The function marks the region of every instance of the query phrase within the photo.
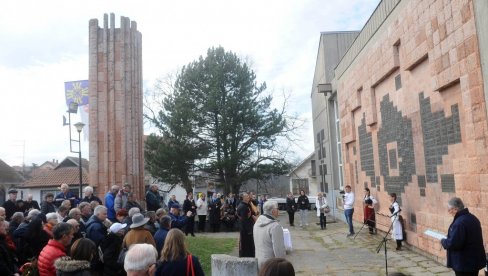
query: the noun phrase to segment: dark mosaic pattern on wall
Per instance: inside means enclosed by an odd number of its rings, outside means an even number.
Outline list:
[[[378,146],[380,166],[380,173],[384,178],[385,190],[389,193],[396,193],[399,198],[404,191],[404,186],[412,181],[412,176],[416,174],[413,140],[412,127],[412,121],[402,114],[393,104],[389,99],[389,95],[385,95],[382,100],[380,106],[382,126],[378,131]],[[389,153],[387,149],[387,143],[396,142],[397,157],[398,165],[398,175],[390,175]]]
[[[452,174],[445,174],[441,175],[441,187],[443,192],[455,192],[455,184],[454,175]]]
[[[358,128],[359,137],[360,151],[361,166],[362,170],[366,172],[366,175],[370,177],[372,187],[375,187],[375,172],[374,163],[373,146],[372,133],[366,131],[365,113],[363,113],[363,117],[361,121],[361,125]]]
[[[424,154],[426,169],[426,182],[430,183],[438,181],[438,177],[437,166],[442,164],[442,156],[448,154],[448,145],[459,143],[461,142],[461,134],[459,112],[457,104],[451,106],[451,117],[445,117],[445,112],[443,111],[432,112],[431,109],[430,98],[424,98],[424,93],[420,93],[419,96],[421,121],[423,133],[424,147]],[[455,192],[455,187],[454,178],[452,175],[452,180],[445,178],[445,185],[441,178],[442,190],[445,192]]]

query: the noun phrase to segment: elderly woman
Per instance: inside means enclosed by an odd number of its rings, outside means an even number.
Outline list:
[[[93,187],[89,186],[88,186],[84,188],[84,197],[81,201],[81,202],[85,202],[90,203],[93,201],[97,201],[100,205],[102,205],[102,201],[97,196],[93,195],[94,189],[93,191]]]
[[[187,275],[187,269],[191,269],[189,275],[201,276],[205,275],[197,257],[191,255],[186,248],[185,240],[185,236],[181,230],[174,228],[169,231],[165,240],[164,246],[161,253],[160,263],[156,271],[155,275],[162,276],[172,276]]]
[[[43,229],[50,237],[51,238],[53,238],[53,234],[52,230],[55,225],[58,224],[58,217],[57,213],[49,213],[46,215],[46,219],[47,223],[45,223]]]
[[[326,199],[326,194],[324,197],[324,193],[320,192],[319,192],[315,203],[317,210],[317,217],[319,217],[321,229],[323,230],[326,229],[326,216],[328,212],[328,203]]]
[[[127,276],[148,275],[153,275],[156,267],[157,254],[156,250],[152,245],[146,244],[136,244],[130,248],[127,253],[124,262],[124,268],[127,273]]]
[[[45,214],[46,216],[48,213],[52,213],[56,212],[56,208],[53,202],[54,198],[54,197],[53,193],[47,193],[44,197],[44,201],[41,202],[41,213]]]

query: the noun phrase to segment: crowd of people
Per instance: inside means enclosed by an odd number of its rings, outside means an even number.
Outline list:
[[[284,259],[286,253],[284,231],[277,219],[279,215],[278,203],[263,197],[259,199],[255,194],[244,192],[238,197],[231,193],[227,197],[214,192],[207,201],[205,193],[198,194],[195,201],[192,192],[188,193],[182,205],[173,194],[165,207],[157,186],[151,185],[145,196],[145,204],[141,205],[131,191],[131,185],[125,184],[122,189],[114,185],[105,196],[104,201],[94,195],[92,187],[85,187],[83,199],[70,192],[68,185],[62,183],[59,194],[46,193],[40,205],[29,194],[26,201],[17,200],[18,192],[14,189],[8,190],[8,199],[0,209],[0,275],[37,275],[29,272],[35,272],[41,275],[148,275],[201,275],[205,275],[198,258],[188,251],[185,241],[186,236],[205,231],[220,232],[222,224],[227,230],[239,229],[239,257],[257,257],[260,275],[294,275],[293,266]],[[447,237],[442,240],[442,245],[448,252],[448,265],[455,270],[476,269],[481,265],[483,252],[481,230],[478,219],[471,215],[460,199],[454,197],[449,203],[449,214],[455,216]],[[292,193],[287,194],[286,206],[290,226],[294,226],[295,212],[299,212],[301,227],[308,226],[308,211],[311,203],[303,190],[300,195],[296,201]],[[405,234],[400,215],[401,210],[396,193],[391,193],[390,201],[391,234],[397,245],[397,250],[401,250]],[[376,233],[375,206],[378,202],[371,194],[369,189],[365,188],[362,202],[364,214],[364,226],[368,226],[370,235]],[[355,235],[352,218],[354,211],[355,197],[350,186],[346,186],[343,194],[345,219],[348,225],[348,236]],[[325,193],[318,193],[315,203],[318,221],[323,231],[327,228],[326,218],[330,210]],[[462,241],[460,236],[468,230],[474,242]],[[467,242],[474,245],[468,252],[458,246],[467,246]]]
[[[107,192],[103,201],[94,194],[93,188],[89,186],[84,189],[84,197],[80,198],[71,192],[67,184],[61,184],[59,194],[46,193],[40,205],[29,194],[26,201],[17,200],[18,191],[14,189],[8,190],[8,199],[0,209],[0,275],[145,275],[149,272],[153,275],[184,275],[190,263],[193,275],[204,275],[198,258],[190,254],[186,247],[185,240],[186,236],[205,231],[219,232],[223,226],[225,230],[232,231],[238,229],[246,233],[244,251],[246,256],[257,256],[260,265],[269,259],[284,256],[283,231],[276,219],[278,207],[276,203],[266,202],[265,198],[258,200],[255,195],[246,193],[239,199],[232,193],[225,197],[215,192],[208,201],[205,194],[199,194],[197,201],[189,192],[181,205],[173,194],[167,204],[167,208],[163,208],[163,199],[159,194],[157,185],[151,185],[145,196],[145,204],[141,204],[131,191],[131,185],[125,184],[121,189],[115,185]],[[280,252],[275,252],[259,247],[255,250],[254,246],[253,231],[259,241],[269,247],[265,232],[272,233],[272,244],[280,243]],[[244,206],[248,207],[249,214],[244,210]],[[251,220],[246,224],[246,217]]]

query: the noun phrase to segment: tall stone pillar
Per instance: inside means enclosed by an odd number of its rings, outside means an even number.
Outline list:
[[[132,189],[138,198],[142,197],[144,190],[143,122],[142,83],[142,35],[137,29],[137,24],[126,17],[121,17],[120,28],[115,28],[115,15],[110,13],[110,19],[105,13],[103,29],[99,27],[97,18],[89,21],[89,86],[90,108],[89,113],[90,123],[89,136],[90,148],[89,152],[90,168],[90,184],[96,186],[97,194],[102,198],[112,185],[116,184],[120,186],[126,183],[132,184]]]

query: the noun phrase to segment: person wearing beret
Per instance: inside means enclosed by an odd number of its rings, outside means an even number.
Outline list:
[[[17,212],[21,211],[16,203],[18,191],[15,189],[11,189],[8,191],[8,195],[9,199],[8,200],[4,202],[3,207],[5,208],[6,216],[6,220],[9,221],[14,213]]]

